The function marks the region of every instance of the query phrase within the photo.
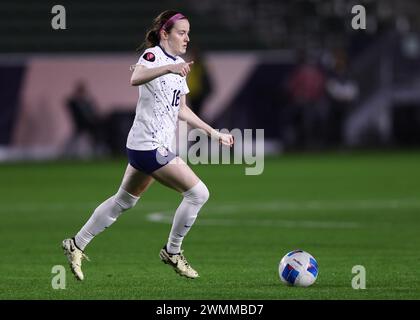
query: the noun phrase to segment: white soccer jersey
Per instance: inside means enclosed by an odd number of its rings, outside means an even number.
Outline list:
[[[155,79],[145,84],[139,86],[139,97],[136,110],[136,115],[131,129],[128,135],[127,144],[127,148],[135,150],[151,150],[163,146],[170,149],[173,141],[176,129],[181,95],[186,95],[189,91],[186,81],[186,78],[175,74],[166,74]],[[138,63],[148,68],[152,68],[170,64],[177,64],[185,61],[181,57],[168,55],[159,45],[146,50],[140,58]]]

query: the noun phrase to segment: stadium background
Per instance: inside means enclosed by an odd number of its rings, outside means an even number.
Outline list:
[[[418,261],[419,193],[420,99],[419,90],[420,46],[418,17],[420,6],[416,1],[350,1],[344,0],[268,1],[118,1],[7,1],[0,5],[0,172],[1,256],[0,274],[2,286],[0,297],[10,299],[282,299],[286,298],[321,299],[419,299],[419,271],[412,268]],[[123,154],[125,139],[133,118],[138,89],[129,86],[129,66],[138,60],[136,51],[153,17],[169,7],[185,13],[192,23],[190,58],[197,62],[189,80],[192,108],[216,128],[265,129],[266,171],[260,176],[244,176],[244,165],[196,166],[192,167],[208,185],[212,195],[185,244],[192,262],[203,275],[197,283],[186,282],[169,272],[158,260],[157,253],[167,235],[171,214],[179,202],[179,196],[156,184],[139,205],[89,247],[93,262],[85,264],[88,282],[74,283],[68,273],[67,290],[53,290],[51,268],[65,262],[59,247],[60,241],[77,230],[100,201],[116,190],[126,161]],[[279,284],[276,267],[282,255],[295,248],[307,250],[317,258],[320,266],[320,277],[315,286],[305,291],[288,288]],[[85,88],[92,99],[94,125],[80,125],[80,115],[73,116],[68,100],[78,86]],[[367,268],[367,290],[355,290],[351,288],[352,266],[361,264]],[[367,30],[353,30],[351,8],[357,4],[365,5],[367,15]],[[51,9],[57,3],[66,8],[66,30],[53,30]]]

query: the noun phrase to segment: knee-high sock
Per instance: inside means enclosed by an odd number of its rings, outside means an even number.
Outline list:
[[[98,234],[115,222],[120,215],[126,210],[133,207],[137,202],[139,198],[131,194],[120,188],[116,194],[106,200],[96,208],[92,215],[86,223],[76,235],[75,240],[76,244],[79,249],[84,250],[90,241]]]
[[[171,230],[166,247],[168,252],[174,254],[180,252],[182,241],[195,221],[199,211],[209,197],[209,191],[203,182],[199,181],[196,185],[189,190],[183,193],[184,198],[175,213]]]

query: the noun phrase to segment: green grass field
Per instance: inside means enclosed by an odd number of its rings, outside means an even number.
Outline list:
[[[125,160],[91,162],[25,163],[0,165],[0,299],[317,299],[420,299],[420,152],[378,153],[287,155],[277,158],[266,158],[264,174],[257,176],[246,176],[242,165],[222,165],[192,166],[208,187],[212,195],[184,242],[185,255],[202,276],[195,280],[184,279],[159,260],[158,253],[166,241],[170,228],[168,221],[181,199],[178,194],[157,184],[153,185],[135,208],[127,212],[110,228],[95,238],[86,251],[92,262],[84,262],[85,282],[76,282],[69,270],[60,246],[63,239],[73,235],[85,222],[98,204],[116,191],[125,167]],[[280,283],[277,267],[282,255],[296,248],[301,248],[313,254],[319,263],[319,278],[311,288],[287,287]],[[64,265],[67,271],[66,290],[54,290],[50,284],[54,276],[51,272],[53,265]],[[354,290],[351,286],[354,265],[363,265],[366,269],[366,290]]]

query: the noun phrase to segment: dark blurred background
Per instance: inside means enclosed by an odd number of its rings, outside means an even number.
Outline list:
[[[192,109],[216,128],[265,129],[266,150],[269,154],[298,150],[331,150],[353,148],[420,148],[420,21],[420,2],[413,0],[394,1],[388,0],[291,0],[277,1],[271,0],[249,1],[230,0],[216,1],[157,1],[121,0],[117,2],[93,0],[51,1],[20,1],[2,0],[0,11],[0,160],[32,159],[80,156],[106,156],[123,152],[127,133],[133,119],[138,94],[137,89],[129,85],[129,66],[137,61],[139,54],[135,52],[153,18],[166,9],[179,10],[189,17],[191,25],[191,44],[185,59],[196,61],[188,80],[191,91],[188,97]],[[51,8],[58,3],[66,8],[66,30],[53,30]],[[353,30],[351,22],[354,16],[351,12],[353,5],[364,5],[367,17],[366,30]]]

